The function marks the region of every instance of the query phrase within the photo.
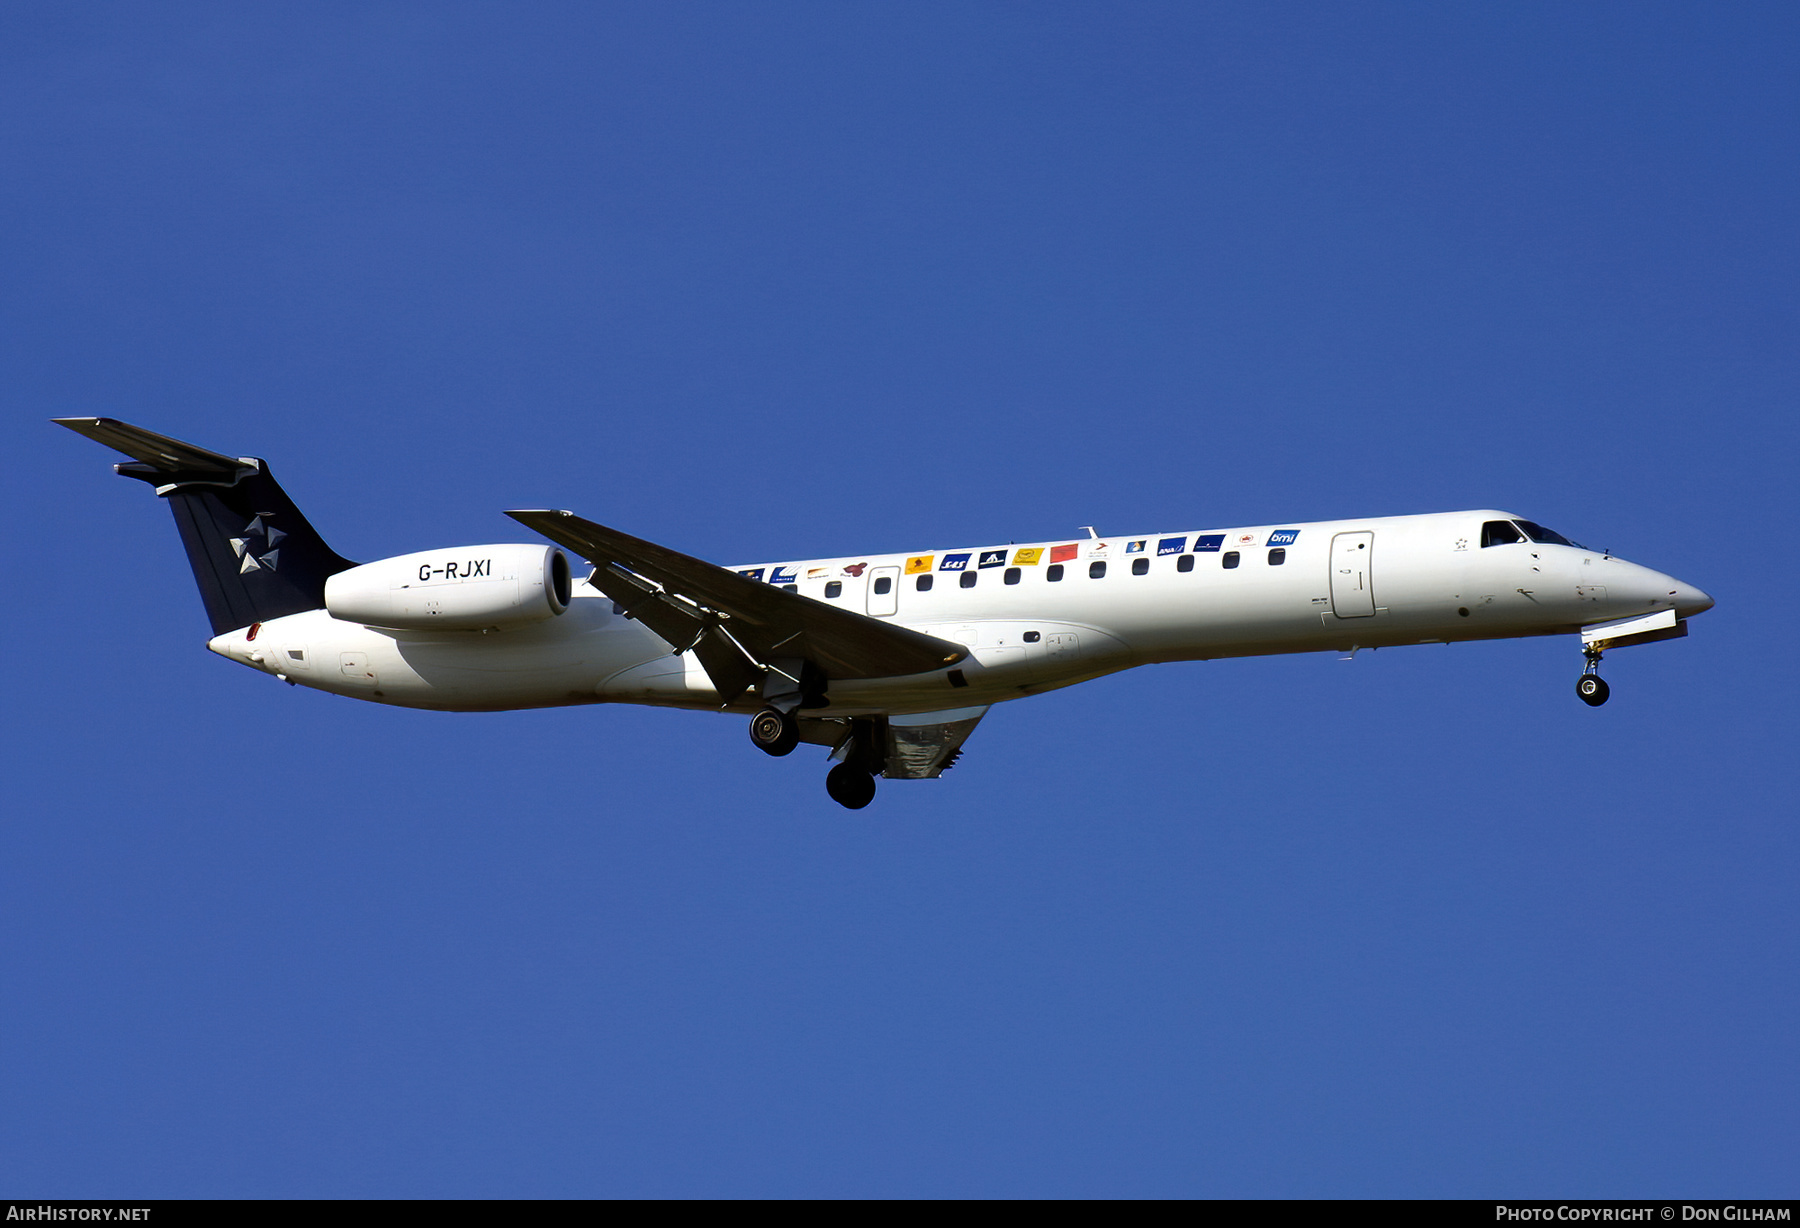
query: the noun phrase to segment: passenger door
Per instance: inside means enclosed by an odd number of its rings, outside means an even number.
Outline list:
[[[1374,535],[1372,531],[1338,533],[1333,537],[1330,559],[1330,592],[1334,612],[1340,619],[1374,616],[1375,606],[1372,589],[1372,548]]]
[[[872,568],[870,576],[867,600],[867,612],[874,616],[891,616],[897,613],[900,568],[893,566]]]

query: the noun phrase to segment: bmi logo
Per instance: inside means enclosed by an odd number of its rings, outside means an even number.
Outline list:
[[[240,562],[240,575],[263,569],[273,572],[277,570],[280,543],[288,534],[263,522],[270,513],[260,513],[248,524],[240,536],[228,539]]]

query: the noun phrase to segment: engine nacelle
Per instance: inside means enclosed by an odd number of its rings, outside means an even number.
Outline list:
[[[572,584],[569,561],[559,549],[545,545],[497,544],[418,552],[358,566],[330,577],[325,584],[326,609],[336,618],[384,628],[431,630],[474,630],[503,629],[544,621],[562,614],[569,606]]]

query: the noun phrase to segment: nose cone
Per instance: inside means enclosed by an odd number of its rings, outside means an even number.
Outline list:
[[[1708,610],[1715,604],[1714,599],[1704,591],[1671,578],[1670,591],[1670,599],[1674,605],[1676,614],[1680,617],[1688,617]]]

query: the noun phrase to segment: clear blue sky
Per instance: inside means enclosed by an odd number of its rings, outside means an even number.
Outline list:
[[[1800,1152],[1794,584],[1800,11],[1788,4],[177,4],[10,3],[0,21],[0,395],[6,432],[7,807],[0,828],[0,1189],[10,1196],[481,1195],[1793,1195]],[[1613,653],[1607,708],[1577,702],[1578,647],[1552,640],[1153,667],[994,710],[942,782],[891,782],[854,816],[825,799],[820,751],[767,760],[734,719],[622,707],[460,717],[383,709],[286,687],[205,653],[205,621],[166,509],[51,415],[111,414],[227,452],[262,455],[338,550],[356,559],[520,536],[501,508],[556,505],[722,562],[1052,537],[1500,506],[1700,585],[1719,600],[1686,640]]]

